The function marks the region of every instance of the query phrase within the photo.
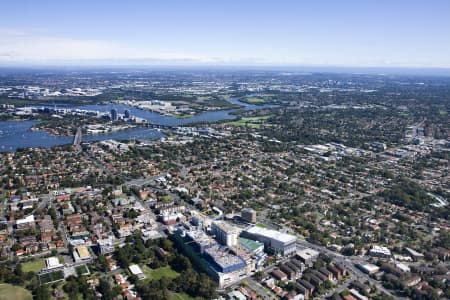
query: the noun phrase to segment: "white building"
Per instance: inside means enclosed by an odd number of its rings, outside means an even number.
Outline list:
[[[145,279],[145,276],[140,267],[136,264],[132,265],[130,265],[129,268],[130,272],[134,275],[138,277],[140,279]]]
[[[22,219],[20,219],[16,221],[16,225],[18,229],[26,227],[34,227],[35,225],[35,220],[34,215],[30,215]]]
[[[114,248],[113,237],[111,236],[107,237],[109,238],[104,239],[100,239],[97,241],[100,251],[101,254],[106,254],[114,252],[115,249]]]
[[[64,266],[60,263],[58,258],[56,257],[50,257],[46,259],[45,260],[46,270],[49,270],[63,267]]]
[[[229,247],[235,247],[238,243],[239,230],[235,227],[223,221],[214,221],[212,224],[211,228],[212,232],[215,236],[216,239],[220,244],[225,245]]]
[[[361,263],[356,265],[362,271],[367,274],[373,274],[379,271],[380,268],[378,266],[368,263]]]
[[[391,257],[391,252],[387,247],[375,245],[369,250],[369,254],[370,256],[387,258]]]
[[[296,256],[306,265],[312,267],[313,263],[317,260],[319,256],[319,252],[315,250],[308,248],[307,248],[300,250],[296,251]]]
[[[263,243],[266,249],[266,250],[270,250],[282,255],[289,255],[295,253],[296,249],[296,244],[297,238],[293,235],[288,234],[273,230],[256,226],[250,228],[243,231],[242,236],[246,238],[253,239]]]

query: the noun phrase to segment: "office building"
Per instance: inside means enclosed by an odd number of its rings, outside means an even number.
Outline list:
[[[115,249],[114,248],[113,238],[112,236],[108,236],[110,237],[104,239],[100,239],[97,241],[99,248],[101,254],[106,254],[114,252]]]
[[[239,230],[235,227],[223,221],[214,221],[212,224],[211,229],[214,236],[215,234],[215,238],[220,244],[225,245],[229,247],[235,247],[238,243]]]
[[[250,208],[245,208],[247,209],[243,209],[241,213],[241,218],[247,222],[252,223],[256,223],[256,211]]]
[[[112,109],[111,110],[111,120],[114,121],[118,119],[118,113],[116,109],[114,108]]]

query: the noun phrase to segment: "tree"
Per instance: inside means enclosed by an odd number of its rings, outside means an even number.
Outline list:
[[[106,272],[108,270],[109,266],[108,262],[106,258],[103,254],[100,254],[97,258],[97,262],[100,269],[102,271]]]
[[[68,295],[70,299],[76,299],[79,291],[79,287],[78,285],[77,278],[73,276],[69,276],[66,280],[66,282],[63,287],[64,293],[65,291]]]
[[[184,256],[180,255],[177,254],[172,260],[171,263],[172,268],[176,271],[178,272],[182,272],[183,271],[191,268],[191,264],[189,260],[189,259]]]
[[[51,299],[51,294],[49,289],[47,285],[38,285],[36,289],[33,291],[33,295],[35,300],[46,300]]]

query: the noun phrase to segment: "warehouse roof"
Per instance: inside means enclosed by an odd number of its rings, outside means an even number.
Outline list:
[[[285,243],[295,242],[297,238],[293,235],[288,234],[284,233],[278,231],[257,226],[250,227],[252,228],[246,230],[248,233],[262,236],[275,240]]]

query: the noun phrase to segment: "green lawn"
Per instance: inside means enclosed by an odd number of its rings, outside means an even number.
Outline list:
[[[38,272],[45,267],[45,260],[43,259],[36,259],[28,262],[22,263],[22,268],[23,272]]]
[[[171,300],[196,300],[201,298],[197,298],[199,297],[194,298],[185,293],[172,293],[170,299]]]
[[[192,117],[194,115],[187,113],[189,114],[170,114],[169,116],[180,119],[184,119]]]
[[[234,126],[247,127],[256,128],[260,128],[264,121],[270,118],[272,116],[270,115],[265,115],[267,116],[251,117],[243,117],[240,119],[235,121],[231,121],[226,124],[228,124]]]
[[[158,280],[164,277],[171,279],[179,276],[179,273],[175,271],[169,266],[159,268],[154,270],[150,268],[146,265],[142,266],[142,270],[146,277],[146,279],[153,280]]]
[[[270,96],[254,96],[252,97],[245,97],[240,100],[243,102],[245,102],[251,104],[263,104],[272,100]]]
[[[8,284],[0,284],[0,300],[12,300],[10,299],[19,300],[32,300],[32,296],[30,292],[27,290],[21,287],[15,286]]]

